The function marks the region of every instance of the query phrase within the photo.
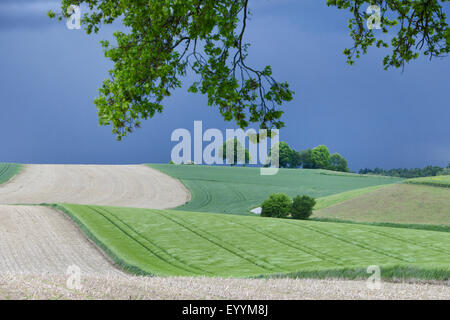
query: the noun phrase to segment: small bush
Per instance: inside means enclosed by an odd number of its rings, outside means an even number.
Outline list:
[[[286,194],[280,193],[270,194],[270,197],[263,202],[261,216],[266,217],[282,218],[286,218],[290,212],[292,207],[292,200]]]
[[[313,207],[315,206],[316,202],[314,198],[307,196],[303,195],[305,196],[296,196],[293,200],[292,208],[291,211],[291,215],[293,219],[299,219],[304,220],[308,219],[311,215],[313,211]]]

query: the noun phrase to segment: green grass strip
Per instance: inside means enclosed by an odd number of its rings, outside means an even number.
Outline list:
[[[337,223],[354,224],[359,225],[378,226],[383,227],[402,228],[420,230],[434,231],[441,232],[450,232],[450,226],[446,225],[436,225],[414,224],[388,223],[389,222],[362,222],[347,220],[332,218],[310,218],[309,221],[326,222]]]
[[[0,163],[0,184],[2,184],[7,182],[14,176],[19,173],[22,168],[22,164],[10,163]]]
[[[395,280],[406,281],[423,280],[432,282],[439,281],[444,281],[446,282],[450,280],[450,271],[445,269],[432,269],[420,268],[409,266],[393,265],[395,266],[380,266],[381,273],[380,275],[382,280],[389,281],[397,281]],[[261,275],[253,278],[277,279],[281,278],[304,279],[332,279],[355,280],[367,280],[370,275],[365,268],[344,268],[340,269],[336,269],[313,271],[306,271],[287,273],[280,273],[267,276],[265,275]]]
[[[419,178],[415,178],[406,180],[403,182],[410,184],[415,184],[431,186],[438,187],[446,188],[450,188],[450,175],[445,175],[443,176],[438,176]]]

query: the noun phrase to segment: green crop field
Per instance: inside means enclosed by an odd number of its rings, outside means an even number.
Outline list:
[[[446,175],[444,176],[439,176],[429,177],[419,178],[409,179],[405,181],[406,183],[417,184],[429,185],[433,186],[444,187],[450,188],[450,175]]]
[[[22,166],[18,164],[6,163],[0,163],[0,184],[4,183],[8,181],[16,174],[20,171],[21,167]]]
[[[388,177],[338,173],[322,170],[310,170],[280,169],[278,174],[271,176],[261,176],[259,168],[245,167],[225,167],[211,166],[152,164],[150,166],[182,181],[191,192],[192,200],[185,205],[176,209],[187,211],[247,214],[252,208],[259,206],[271,193],[281,192],[293,196],[306,194],[315,197],[323,197],[357,189],[395,183],[403,180]]]
[[[416,270],[414,276],[420,278],[448,279],[450,270],[450,233],[349,224],[277,219],[234,215],[187,212],[172,210],[157,210],[75,205],[63,204],[56,207],[68,214],[81,228],[121,266],[135,273],[168,276],[201,276],[244,277],[295,274],[296,276],[338,272],[356,269],[364,270],[370,265],[377,265],[388,270]]]

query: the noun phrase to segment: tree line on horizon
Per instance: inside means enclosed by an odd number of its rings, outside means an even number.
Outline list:
[[[398,168],[386,170],[381,168],[377,168],[373,169],[366,168],[359,170],[359,174],[367,174],[388,176],[406,178],[416,178],[433,176],[446,175],[450,175],[450,162],[446,167],[432,166],[430,165],[423,168],[411,168],[413,169],[405,168]]]
[[[296,150],[290,147],[288,143],[281,141],[278,145],[278,149],[279,167],[295,169],[301,168],[306,169],[323,169],[342,172],[350,172],[347,161],[343,156],[338,153],[331,154],[325,145],[320,145],[312,149]],[[432,166],[430,165],[423,168],[398,168],[386,170],[378,167],[374,169],[365,168],[359,170],[358,174],[367,174],[387,176],[403,178],[415,178],[444,175],[450,175],[450,162],[447,167]],[[245,164],[249,164],[250,158],[249,151],[235,138],[233,139],[234,147],[234,164],[237,164],[237,156],[238,150],[242,150],[245,157]],[[231,140],[225,142],[220,150],[224,160],[226,159],[226,146]],[[268,156],[268,160],[272,158],[272,154],[275,149],[273,146]],[[265,166],[271,166],[269,161]]]
[[[320,145],[312,149],[307,149],[298,151],[292,148],[285,142],[282,141],[278,143],[278,148],[272,147],[268,156],[268,162],[265,166],[267,167],[271,165],[270,160],[272,158],[274,151],[278,149],[279,167],[282,168],[289,168],[293,169],[297,168],[312,169],[325,169],[335,171],[350,172],[346,159],[338,153],[330,154],[329,150],[325,145]],[[244,147],[240,141],[236,138],[224,142],[220,150],[220,155],[224,161],[234,159],[232,166],[238,164],[238,154],[242,154],[245,159],[241,159],[244,165],[249,164],[251,159],[248,149]],[[227,143],[233,143],[233,154],[227,155]]]

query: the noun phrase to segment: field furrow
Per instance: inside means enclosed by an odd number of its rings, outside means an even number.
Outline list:
[[[303,243],[298,245],[297,246],[296,242],[290,240],[279,234],[276,234],[270,231],[258,229],[250,226],[249,224],[244,224],[234,221],[233,223],[241,226],[242,227],[262,235],[265,237],[277,242],[285,246],[287,246],[308,254],[312,256],[335,265],[338,266],[343,266],[346,264],[339,257],[330,255],[326,253],[310,247],[306,244]]]
[[[166,214],[162,212],[158,212],[158,214],[166,218],[188,230],[193,233],[201,237],[212,244],[222,248],[226,250],[240,258],[246,260],[251,263],[259,267],[260,267],[266,271],[275,272],[283,269],[283,267],[278,265],[274,265],[267,261],[262,260],[261,258],[247,251],[240,246],[233,244],[226,240],[220,237],[201,228],[197,225],[193,225],[180,217],[175,218],[175,215]]]
[[[111,212],[109,212],[100,207],[95,208],[90,206],[89,209],[101,215],[121,231],[127,236],[138,243],[151,254],[165,262],[177,268],[190,273],[199,274],[208,274],[209,272],[200,268],[190,265],[189,262],[181,260],[177,257],[171,254],[163,248],[159,246],[153,241],[141,233],[137,231],[131,226],[115,215]]]
[[[450,248],[450,233],[403,229],[351,224],[288,220],[234,215],[188,212],[169,210],[156,210],[110,207],[91,207],[64,204],[59,206],[64,210],[80,220],[92,233],[106,245],[113,255],[138,268],[144,273],[168,276],[196,275],[234,277],[282,274],[310,275],[331,274],[354,274],[353,270],[364,270],[370,265],[378,265],[392,276],[407,274],[412,269],[418,276],[448,279],[450,270],[450,255],[444,250],[431,250],[426,246]],[[150,243],[154,245],[153,252],[158,248],[158,256],[153,256],[143,249],[143,245],[149,247]],[[102,223],[103,215],[110,217],[115,223]],[[167,262],[169,258],[176,262],[181,268],[175,268]],[[412,242],[420,241],[428,245],[422,246]]]
[[[324,230],[323,228],[319,228],[315,227],[296,224],[297,227],[306,229],[311,230],[329,237],[335,240],[348,243],[366,250],[371,251],[384,256],[394,259],[399,262],[413,262],[397,255],[389,252],[390,250],[386,248],[380,249],[375,246],[377,245],[372,243],[368,243],[359,239],[355,241],[353,238],[344,236],[334,232],[330,232],[329,230]],[[374,238],[370,237],[363,237],[367,240],[371,241]]]

